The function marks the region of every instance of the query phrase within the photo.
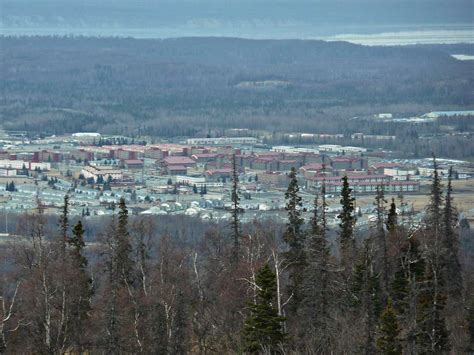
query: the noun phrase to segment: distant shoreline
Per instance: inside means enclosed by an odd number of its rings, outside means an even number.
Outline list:
[[[309,40],[342,41],[356,44],[372,46],[383,46],[427,44],[474,44],[474,26],[467,25],[454,28],[446,25],[446,29],[429,26],[409,29],[402,27],[398,30],[391,28],[381,29],[381,32],[366,33],[361,28],[362,33],[358,33],[357,29],[348,29],[347,33],[328,35],[311,34],[312,29],[307,27],[299,28],[278,28],[268,32],[245,28],[241,29],[237,28],[233,29],[226,28],[209,30],[205,28],[124,28],[120,29],[114,28],[7,28],[0,28],[0,36],[77,36],[107,38],[163,39],[190,37],[224,37],[261,40]]]

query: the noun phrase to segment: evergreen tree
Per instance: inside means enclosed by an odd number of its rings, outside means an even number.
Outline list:
[[[438,166],[435,156],[433,154],[433,172],[431,188],[430,197],[429,203],[426,209],[427,214],[426,223],[429,228],[437,233],[441,232],[442,214],[442,205],[443,201],[442,196],[442,188],[441,179],[439,175]]]
[[[61,254],[63,258],[65,253],[66,247],[68,241],[69,219],[68,221],[69,209],[69,196],[66,194],[64,197],[64,202],[62,212],[59,219],[60,238],[59,242],[60,244]]]
[[[288,245],[289,249],[285,254],[287,265],[288,265],[290,282],[289,287],[289,292],[292,296],[292,301],[291,306],[295,312],[301,300],[301,290],[300,290],[305,264],[304,242],[305,243],[303,228],[304,220],[301,216],[302,204],[302,199],[299,193],[299,188],[296,173],[296,169],[292,168],[289,175],[290,181],[285,197],[287,202],[285,208],[288,214],[288,221],[286,225],[286,230],[283,237],[284,242]]]
[[[449,334],[443,312],[447,298],[443,290],[441,277],[438,266],[428,259],[427,268],[425,274],[425,286],[420,294],[419,305],[418,323],[420,324],[420,330],[418,334],[418,342],[419,348],[422,353],[444,353],[451,349]]]
[[[401,343],[399,338],[400,330],[395,310],[392,305],[392,301],[389,299],[386,307],[380,317],[379,336],[376,342],[377,349],[380,354],[389,355],[395,355],[402,354],[402,350]]]
[[[85,244],[83,236],[84,232],[82,222],[79,220],[72,230],[72,236],[67,240],[70,247],[71,265],[75,271],[73,283],[73,298],[71,308],[71,337],[77,347],[82,351],[86,350],[87,341],[84,337],[86,322],[89,318],[89,314],[91,310],[91,299],[93,295],[92,282],[87,270],[88,261],[84,253]]]
[[[232,191],[231,195],[232,205],[232,212],[231,227],[233,243],[233,247],[232,251],[233,257],[233,261],[237,262],[239,257],[240,241],[241,236],[240,233],[240,222],[239,218],[240,208],[240,198],[238,192],[238,184],[239,182],[237,172],[236,161],[236,157],[233,153],[232,160]]]
[[[365,320],[365,339],[364,350],[365,354],[375,354],[375,329],[381,310],[381,297],[379,276],[375,269],[375,251],[374,242],[371,237],[365,240],[363,250],[359,262],[355,265],[354,274],[352,282],[352,293],[354,301],[354,306],[360,311],[361,315]]]
[[[443,281],[450,296],[457,298],[461,297],[463,284],[462,277],[462,272],[458,254],[459,246],[457,231],[457,212],[453,204],[452,193],[452,181],[453,171],[452,173],[452,166],[449,170],[448,182],[443,213],[443,227],[444,231],[442,247],[442,264],[444,280]]]
[[[116,261],[116,269],[119,273],[122,282],[132,283],[133,262],[131,258],[132,247],[130,241],[130,236],[128,230],[128,211],[126,206],[125,199],[122,197],[119,202],[119,208],[117,229],[115,263]]]
[[[418,322],[419,304],[420,295],[425,282],[424,278],[426,263],[420,250],[419,243],[415,236],[410,236],[402,247],[398,258],[399,262],[397,266],[391,286],[391,296],[395,310],[398,315],[406,334],[407,348],[407,353],[413,353],[417,351],[417,337],[420,331]]]
[[[386,201],[384,195],[384,186],[380,184],[377,188],[377,193],[375,199],[376,212],[377,220],[376,232],[377,238],[377,251],[378,259],[377,261],[379,265],[381,270],[383,291],[384,291],[385,296],[388,292],[389,284],[389,266],[387,244],[386,238],[386,234],[384,229],[385,219],[385,205]]]
[[[387,218],[386,227],[389,232],[389,233],[393,233],[396,229],[398,224],[398,216],[396,211],[396,207],[395,200],[393,197],[391,202],[390,207]]]
[[[310,232],[307,238],[306,253],[306,266],[304,272],[304,278],[302,284],[302,297],[300,317],[302,321],[304,335],[302,336],[308,338],[308,345],[313,349],[318,349],[322,350],[331,348],[331,335],[328,327],[330,316],[330,302],[331,297],[330,286],[330,276],[329,271],[330,252],[326,237],[327,225],[326,209],[327,205],[325,197],[325,185],[323,181],[321,192],[321,204],[317,196],[315,197],[313,214]]]
[[[245,323],[243,332],[244,344],[244,351],[251,353],[269,353],[274,354],[279,353],[279,349],[285,341],[286,337],[282,329],[282,323],[285,319],[279,315],[275,306],[276,288],[276,276],[271,270],[268,263],[258,271],[255,279],[257,290],[256,299],[255,303],[250,304],[250,314]]]
[[[355,199],[352,195],[352,190],[349,185],[347,174],[342,179],[343,186],[341,192],[341,198],[340,202],[342,207],[342,212],[337,216],[340,220],[339,226],[340,232],[339,230],[340,253],[342,266],[348,271],[354,262],[356,250],[354,231],[355,222],[354,211],[354,205]]]
[[[120,331],[119,302],[120,274],[117,265],[117,231],[115,218],[113,214],[112,219],[107,232],[108,236],[107,240],[109,245],[110,251],[109,259],[107,261],[108,292],[109,296],[106,300],[105,318],[106,336],[106,352],[109,354],[115,354],[121,352]]]

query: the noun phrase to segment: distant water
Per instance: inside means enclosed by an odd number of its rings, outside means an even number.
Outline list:
[[[474,60],[474,55],[455,54],[453,54],[452,57],[456,59],[464,61],[467,60]]]
[[[399,45],[419,43],[474,43],[473,0],[258,0],[0,0],[0,33],[6,35],[76,35],[109,37],[168,38],[200,36],[236,37],[254,39],[313,39],[342,40],[369,45]]]
[[[326,37],[325,40],[338,41],[344,41],[364,45],[403,45],[426,44],[439,44],[474,43],[474,29],[465,29],[463,30],[419,30],[411,31],[389,32],[385,32],[373,34],[344,34]]]
[[[449,25],[384,27],[380,26],[341,26],[337,28],[326,28],[305,23],[283,22],[224,22],[205,20],[194,20],[178,26],[165,26],[153,28],[123,28],[118,26],[90,27],[36,27],[4,27],[0,25],[0,35],[13,36],[77,36],[100,37],[127,37],[148,39],[153,38],[169,38],[203,36],[232,37],[255,39],[318,39],[332,41],[344,41],[364,45],[402,45],[425,44],[446,44],[467,43],[474,44],[474,25]]]

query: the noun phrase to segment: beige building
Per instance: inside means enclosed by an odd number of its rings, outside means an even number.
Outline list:
[[[82,175],[87,179],[93,178],[96,183],[100,176],[101,176],[104,181],[108,181],[110,177],[113,181],[118,181],[123,179],[123,175],[122,171],[113,167],[105,166],[86,166],[81,170]]]

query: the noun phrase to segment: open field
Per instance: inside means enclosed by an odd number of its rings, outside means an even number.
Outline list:
[[[463,212],[470,221],[474,221],[474,184],[473,180],[453,180],[453,192],[454,202],[459,212]],[[428,202],[429,195],[429,183],[422,183],[420,194],[407,194],[403,196],[404,200],[409,206],[413,206],[414,210],[418,212],[424,209]],[[357,196],[357,204],[360,206],[371,204],[374,200],[374,196],[370,195],[364,195],[360,196]],[[393,196],[399,204],[398,195],[387,195],[386,199],[390,202]]]

